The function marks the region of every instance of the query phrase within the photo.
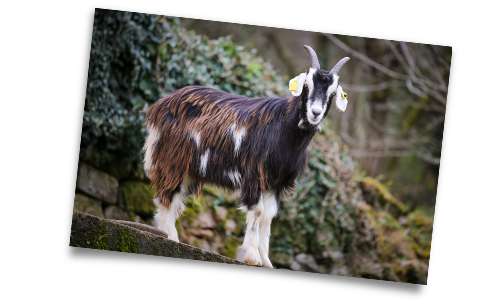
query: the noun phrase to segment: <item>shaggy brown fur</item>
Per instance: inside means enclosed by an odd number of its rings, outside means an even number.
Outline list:
[[[258,201],[262,190],[276,190],[278,195],[284,190],[293,188],[295,179],[305,166],[306,157],[305,150],[314,133],[296,129],[299,119],[300,98],[293,97],[289,99],[271,98],[248,98],[230,94],[211,88],[195,86],[189,86],[174,92],[159,100],[146,111],[146,125],[148,129],[155,128],[161,133],[152,154],[153,166],[151,172],[152,185],[156,187],[156,193],[163,205],[169,208],[171,200],[184,178],[188,176],[196,181],[192,192],[199,192],[203,184],[212,183],[230,189],[242,188],[242,197],[250,207]],[[243,128],[246,132],[238,152],[235,154],[235,141],[232,134]],[[282,158],[286,151],[281,148],[293,145],[304,155],[291,154],[290,160]],[[200,172],[200,157],[209,150],[206,175]],[[227,172],[233,170],[241,173],[241,183],[237,184],[227,176]],[[289,135],[282,135],[278,129],[288,124],[292,128]],[[199,134],[199,146],[196,142],[196,134]]]

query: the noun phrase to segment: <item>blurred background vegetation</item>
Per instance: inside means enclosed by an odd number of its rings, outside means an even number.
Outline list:
[[[310,66],[310,57],[303,48],[304,44],[312,46],[317,52],[322,68],[329,70],[343,56],[351,56],[351,61],[342,68],[341,83],[350,97],[346,113],[332,111],[326,120],[323,132],[315,137],[310,147],[308,169],[299,179],[296,191],[282,199],[281,210],[272,227],[271,261],[279,268],[426,284],[439,165],[452,48],[446,47],[198,20],[97,9],[95,14],[82,133],[75,209],[106,217],[132,220],[151,224],[154,208],[144,206],[152,205],[152,191],[143,173],[141,149],[145,139],[144,116],[141,111],[169,93],[188,85],[203,85],[250,97],[274,96],[289,97],[287,82]],[[237,246],[241,244],[245,226],[243,215],[236,212],[238,202],[235,196],[212,186],[206,186],[199,206],[191,198],[179,228],[181,241],[235,258]],[[97,182],[101,172],[110,186],[118,186],[117,199],[104,198],[85,186],[90,180]]]

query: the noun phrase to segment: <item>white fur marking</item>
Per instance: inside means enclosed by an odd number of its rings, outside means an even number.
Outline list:
[[[241,181],[241,174],[236,170],[232,171],[231,169],[229,172],[224,171],[224,175],[228,177],[230,179],[234,186],[239,186],[239,185]]]
[[[317,69],[310,68],[309,73],[308,73],[306,78],[306,82],[308,85],[309,90],[307,106],[307,113],[306,113],[308,121],[311,125],[315,125],[319,123],[322,119],[324,115],[324,113],[326,109],[326,105],[323,105],[321,100],[317,99],[311,99],[313,93],[314,87],[313,75],[315,74],[316,70]],[[322,111],[316,118],[312,112],[313,107],[316,110],[320,110]]]
[[[233,128],[233,135],[235,146],[235,155],[238,155],[238,152],[240,148],[245,135],[246,135],[246,131],[245,127],[243,127],[237,128],[239,129],[235,131],[236,123],[230,128]],[[234,125],[234,129],[233,127]]]
[[[152,157],[157,142],[160,136],[160,131],[156,128],[152,126],[150,128],[148,125],[148,134],[143,149],[145,151],[144,160],[144,169],[147,177],[151,178],[151,172],[155,164],[153,164]]]
[[[323,107],[321,100],[312,99],[314,100],[309,99],[307,103],[307,118],[310,124],[315,125],[319,123],[322,119],[324,115],[326,104]],[[317,110],[321,110],[321,113],[317,116],[316,116],[312,113],[313,109],[313,108]]]
[[[229,133],[233,134],[235,129],[236,129],[237,124],[235,123],[233,123],[228,129]]]
[[[200,172],[204,178],[205,174],[206,176],[206,172],[208,161],[210,150],[208,147],[207,149],[203,155],[201,156],[200,161]]]
[[[198,148],[199,148],[200,144],[201,133],[199,132],[191,132],[190,134],[191,138],[195,141]]]
[[[316,72],[316,69],[310,68],[309,71],[309,73],[307,74],[305,82],[307,83],[309,90],[309,92],[308,97],[310,98],[312,94],[314,89],[314,85],[313,76]]]
[[[334,77],[334,81],[332,85],[330,85],[327,91],[327,98],[329,98],[329,96],[337,90],[339,76],[335,74]]]

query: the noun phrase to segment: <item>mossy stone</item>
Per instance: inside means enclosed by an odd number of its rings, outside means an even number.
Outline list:
[[[241,242],[233,238],[227,237],[225,237],[223,242],[224,246],[220,251],[221,254],[228,257],[232,258],[236,258],[236,256],[237,248],[240,246]]]
[[[125,207],[128,211],[131,211],[143,216],[152,216],[154,213],[156,208],[153,202],[154,195],[155,193],[153,188],[146,184],[142,182],[130,181],[125,181],[120,187],[121,196]]]
[[[102,218],[104,217],[104,213],[103,213],[101,201],[94,199],[78,193],[75,194],[74,203],[74,210],[86,213],[97,216]]]
[[[192,224],[201,212],[201,205],[206,201],[204,196],[201,196],[197,203],[194,198],[195,197],[189,197],[186,202],[186,208],[183,214],[182,218],[183,220],[187,220],[189,224]]]

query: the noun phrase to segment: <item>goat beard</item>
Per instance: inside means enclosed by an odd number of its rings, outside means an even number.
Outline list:
[[[306,120],[302,118],[299,122],[298,125],[299,128],[304,129],[316,130],[315,131],[321,132],[322,128],[322,124],[323,120],[314,125],[310,123]]]

